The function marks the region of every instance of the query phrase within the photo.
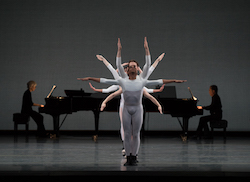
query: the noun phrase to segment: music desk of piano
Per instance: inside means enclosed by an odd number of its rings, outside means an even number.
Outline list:
[[[92,111],[94,115],[95,125],[95,135],[98,136],[99,124],[100,107],[102,102],[109,94],[97,93],[87,93],[82,90],[64,90],[67,96],[63,97],[53,97],[45,98],[46,105],[42,108],[39,108],[39,112],[42,113],[50,114],[53,118],[54,131],[57,136],[59,136],[60,122],[59,124],[60,115],[65,114],[71,114],[78,111]],[[167,86],[162,93],[156,93],[152,94],[160,103],[162,105],[164,114],[169,114],[173,117],[177,117],[180,124],[182,128],[183,133],[182,137],[183,141],[187,139],[188,133],[188,128],[189,118],[196,115],[203,115],[203,109],[197,109],[197,100],[192,99],[194,97],[181,99],[176,97],[175,86]],[[108,103],[104,111],[107,112],[118,112],[119,110],[120,97],[116,97]],[[144,115],[145,117],[145,112],[158,112],[157,108],[149,99],[143,98]],[[179,117],[183,117],[182,122],[179,120]],[[66,117],[65,117],[62,123],[63,123]],[[144,131],[144,128],[141,130]]]

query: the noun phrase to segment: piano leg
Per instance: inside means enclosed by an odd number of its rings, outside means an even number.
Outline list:
[[[54,129],[54,133],[58,138],[59,136],[59,123],[60,115],[52,115],[53,119],[53,123],[54,127],[53,125]]]
[[[93,136],[93,140],[96,141],[97,141],[99,128],[99,121],[100,111],[98,110],[93,110],[94,115],[95,119],[95,135]]]
[[[189,117],[183,117],[183,135],[181,135],[182,140],[184,141],[188,140],[188,131]]]

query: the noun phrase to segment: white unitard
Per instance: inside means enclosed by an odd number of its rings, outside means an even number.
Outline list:
[[[119,109],[119,117],[121,122],[121,126],[120,131],[122,141],[124,141],[124,132],[122,118],[122,114],[123,110],[124,102],[123,94],[121,94],[120,104]],[[102,89],[102,93],[108,93],[113,92],[119,89],[119,85],[113,85],[105,89]],[[145,92],[152,93],[153,93],[154,89],[149,89],[145,87],[143,88],[147,91]]]
[[[144,85],[145,86],[164,84],[163,83],[162,79],[149,81],[147,77],[149,66],[146,66],[151,64],[150,56],[146,56],[146,63],[143,69],[143,75],[137,76],[135,80],[130,80],[126,75],[121,65],[121,61],[119,59],[117,66],[122,77],[116,80],[101,78],[99,82],[103,83],[115,85],[119,85],[122,87],[123,91],[124,102],[124,106],[122,114],[123,125],[125,134],[125,141],[124,139],[126,155],[136,155],[139,149],[140,139],[140,131],[142,124],[143,120],[143,116],[142,97]],[[131,142],[131,136],[133,136],[133,140]]]
[[[124,132],[122,116],[123,109],[124,103],[123,94],[121,94],[120,104],[119,109],[119,116],[121,124],[120,132],[122,141],[124,141]],[[113,85],[105,89],[102,89],[102,93],[108,93],[113,92],[119,89],[119,85]],[[116,71],[110,63],[107,67],[110,71],[115,79],[118,79],[119,78],[119,74],[117,78],[117,73]],[[152,65],[149,69],[148,73],[146,77],[147,78],[149,77],[154,70],[156,68],[153,66]],[[153,89],[149,89],[145,87],[143,88],[149,93],[153,93]]]

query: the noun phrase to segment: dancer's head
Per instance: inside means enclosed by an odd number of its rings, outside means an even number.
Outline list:
[[[124,66],[123,67],[126,74],[128,71],[128,65],[126,65]]]
[[[138,62],[134,60],[130,60],[128,66],[128,75],[133,74],[137,74],[138,66],[139,66]]]

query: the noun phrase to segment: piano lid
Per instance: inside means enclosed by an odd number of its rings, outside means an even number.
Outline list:
[[[163,91],[161,92],[151,94],[155,96],[153,97],[159,98],[157,99],[162,98],[171,98],[175,99],[177,98],[176,93],[176,87],[174,86],[165,86]]]
[[[194,96],[189,86],[188,89],[191,95],[193,100],[199,100],[195,97]]]
[[[53,92],[57,86],[54,84],[52,87],[51,91],[49,93],[46,98],[52,97],[51,96]]]
[[[77,96],[89,96],[92,94],[90,93],[85,93],[85,91],[81,89],[82,90],[64,90],[66,95],[70,97]]]

